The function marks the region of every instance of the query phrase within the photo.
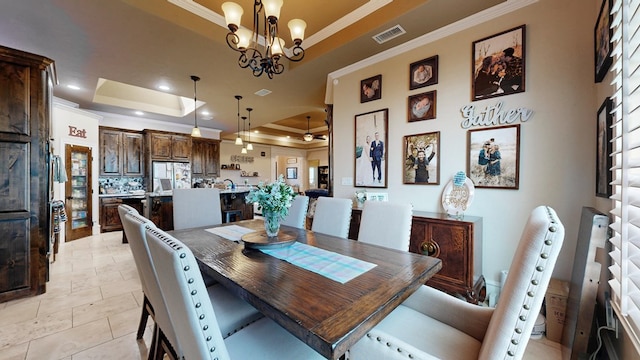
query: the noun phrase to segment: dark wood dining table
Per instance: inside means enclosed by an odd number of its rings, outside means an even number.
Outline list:
[[[244,243],[229,240],[205,230],[212,227],[205,227],[171,231],[172,235],[189,247],[199,262],[202,271],[248,302],[326,358],[337,359],[440,269],[442,260],[426,256],[317,233],[307,230],[281,226],[280,234],[286,236],[297,236],[296,241],[377,265],[372,269],[343,284],[266,254],[257,249],[245,248]],[[226,224],[221,226],[235,225],[260,231],[265,231],[262,219],[255,219]]]

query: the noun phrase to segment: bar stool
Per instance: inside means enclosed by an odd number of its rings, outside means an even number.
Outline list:
[[[223,222],[228,223],[242,220],[243,218],[243,211],[241,210],[223,210],[223,213],[225,221]]]

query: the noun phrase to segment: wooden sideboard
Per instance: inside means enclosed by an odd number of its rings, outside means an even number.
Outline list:
[[[455,219],[443,213],[438,213],[414,211],[413,215],[409,251],[442,259],[442,269],[426,284],[456,296],[461,297],[472,303],[483,302],[486,295],[484,279],[482,275],[482,217],[466,216],[461,219]],[[353,208],[349,235],[349,239],[357,239],[362,209]]]

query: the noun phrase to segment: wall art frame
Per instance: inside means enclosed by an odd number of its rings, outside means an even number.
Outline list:
[[[597,127],[596,180],[596,196],[607,198],[612,195],[612,188],[611,184],[612,178],[612,174],[610,170],[612,166],[612,159],[610,155],[612,150],[612,129],[613,115],[611,114],[613,106],[613,101],[607,97],[600,107],[597,113]]]
[[[613,20],[613,16],[611,15],[612,5],[612,0],[603,0],[601,6],[594,30],[594,53],[595,75],[595,82],[598,83],[602,81],[606,75],[612,63],[612,46],[610,42],[613,35],[613,31],[611,28],[611,24]]]
[[[493,188],[519,190],[520,124],[468,130],[468,142],[467,177],[472,180],[476,188]]]
[[[286,178],[289,179],[297,179],[297,167],[287,167],[286,170]]]
[[[428,86],[434,85],[438,83],[438,55],[433,56],[410,64],[409,69],[409,89],[412,90]]]
[[[404,184],[427,185],[440,185],[440,131],[432,132],[404,136],[404,150],[402,175]]]
[[[386,188],[388,175],[387,161],[388,127],[388,108],[383,109],[356,115],[354,123],[355,129],[355,138],[354,171],[355,187],[363,187]]]
[[[408,107],[407,109],[408,113],[408,122],[413,122],[418,121],[436,119],[437,97],[437,90],[434,90],[409,96],[407,101]]]
[[[375,76],[362,80],[360,86],[360,103],[363,103],[376,100],[381,99],[382,95],[382,75],[380,74]]]
[[[525,65],[526,55],[526,25],[522,25],[476,41],[472,42],[472,62],[471,97],[472,101],[524,92],[525,88],[526,69]]]

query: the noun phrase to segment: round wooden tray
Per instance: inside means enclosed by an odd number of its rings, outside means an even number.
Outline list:
[[[277,248],[282,247],[289,246],[297,240],[297,233],[293,232],[287,232],[280,230],[276,237],[267,237],[265,229],[261,231],[253,232],[243,235],[241,238],[245,245],[245,248],[258,249]]]

